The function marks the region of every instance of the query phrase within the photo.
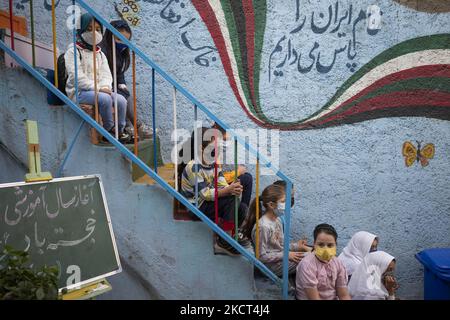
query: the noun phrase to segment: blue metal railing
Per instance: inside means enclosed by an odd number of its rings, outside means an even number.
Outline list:
[[[286,196],[286,206],[284,235],[283,281],[245,249],[237,242],[206,216],[195,206],[189,202],[186,198],[173,188],[156,173],[157,165],[153,170],[118,141],[93,119],[82,110],[75,103],[62,93],[23,59],[7,46],[4,42],[0,40],[0,48],[12,57],[33,76],[65,103],[87,123],[95,129],[117,148],[122,154],[138,166],[168,192],[198,217],[210,228],[234,247],[239,252],[273,281],[278,284],[282,284],[283,298],[287,300],[288,294],[288,259],[290,238],[289,234],[290,226],[290,219],[291,197]],[[102,24],[133,51],[147,64],[152,67],[152,110],[153,130],[156,130],[155,107],[155,72],[172,85],[175,89],[189,100],[194,105],[195,115],[197,118],[197,109],[201,110],[211,119],[224,129],[239,143],[247,150],[260,160],[265,167],[269,168],[280,178],[286,182],[286,194],[290,196],[292,188],[292,183],[289,178],[282,173],[279,169],[273,166],[271,162],[240,137],[228,125],[218,118],[207,108],[148,57],[138,48],[113,27],[95,11],[91,8],[82,0],[71,0],[72,4],[77,3]],[[71,151],[69,149],[62,164],[64,164]],[[75,43],[76,38],[75,29],[72,36]],[[76,54],[76,50],[74,50],[75,65],[77,63]],[[71,147],[72,147],[78,135],[77,133]],[[156,139],[155,131],[152,138]],[[154,156],[156,160],[156,150]],[[82,126],[80,125],[79,132]],[[76,96],[78,100],[78,94]]]

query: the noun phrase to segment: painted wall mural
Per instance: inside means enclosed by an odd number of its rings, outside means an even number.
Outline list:
[[[355,8],[359,5],[349,4],[343,8],[337,0],[334,5],[329,5],[326,13],[321,12],[317,14],[314,10],[309,17],[305,15],[301,18],[300,0],[296,0],[296,11],[295,20],[298,25],[293,29],[289,31],[289,38],[284,35],[278,40],[275,47],[270,54],[268,70],[269,78],[269,83],[272,76],[284,76],[283,68],[292,66],[301,74],[306,74],[312,71],[316,71],[323,74],[329,73],[333,68],[337,60],[343,61],[347,61],[347,68],[354,73],[358,63],[353,62],[357,56],[358,31],[360,23],[364,25],[364,29],[360,30],[371,36],[377,35],[381,27],[381,20],[383,12],[378,6],[372,5],[366,8]],[[327,38],[322,37],[323,41],[311,43],[305,45],[298,36],[302,30],[308,32],[311,36],[329,34],[337,36],[340,39],[339,44],[343,44],[337,48],[331,48]],[[327,66],[320,61],[323,56],[330,62]],[[346,55],[346,59],[339,59],[340,54]]]
[[[137,1],[135,0],[122,0],[121,2],[117,3],[115,3],[115,9],[116,11],[122,19],[127,21],[130,25],[136,27],[140,25],[141,18],[140,17],[140,7]]]
[[[393,0],[396,2],[400,4],[416,10],[419,11],[431,13],[435,13],[450,12],[450,0]]]
[[[361,122],[379,118],[400,117],[421,117],[450,120],[450,33],[432,34],[402,41],[381,52],[370,61],[361,63],[359,50],[379,38],[385,13],[376,5],[363,6],[362,2],[338,0],[325,2],[316,6],[312,12],[305,13],[305,3],[300,0],[291,0],[296,9],[285,16],[294,22],[294,27],[287,30],[280,30],[283,34],[276,39],[268,54],[263,55],[263,47],[268,41],[265,34],[269,7],[278,4],[262,0],[121,0],[112,2],[118,14],[136,28],[142,23],[144,7],[153,6],[158,13],[151,18],[158,18],[179,30],[181,44],[193,53],[192,60],[199,66],[208,67],[217,62],[219,57],[231,88],[239,104],[249,118],[262,127],[284,130],[299,130],[318,129]],[[317,106],[310,114],[299,119],[277,120],[267,114],[264,107],[268,103],[261,99],[260,88],[261,76],[268,77],[269,83],[285,78],[287,73],[297,73],[298,77],[329,76],[342,65],[350,73],[327,102]],[[394,3],[423,14],[450,12],[450,0],[390,0]],[[196,38],[194,32],[204,22],[212,38],[214,46]],[[298,102],[298,110],[310,109],[315,102],[309,100],[306,105]],[[16,5],[18,9],[24,9],[29,0],[21,0]],[[41,4],[47,10],[51,9],[50,0],[42,0]],[[198,13],[201,19],[186,10],[192,5]],[[263,56],[268,60],[263,70]]]
[[[411,141],[407,141],[403,144],[402,153],[405,158],[405,165],[408,167],[412,166],[416,162],[420,163],[423,167],[429,166],[429,160],[433,159],[435,154],[435,148],[434,144],[430,143],[426,144],[422,149],[421,142],[417,141],[417,148]]]
[[[372,5],[366,10],[353,5],[339,10],[339,1],[329,6],[327,12],[314,13],[310,16],[301,17],[300,1],[297,1],[296,19],[299,23],[298,27],[289,32],[292,39],[284,37],[279,39],[269,58],[269,77],[283,77],[283,68],[297,65],[298,73],[305,74],[311,72],[330,73],[340,54],[346,57],[338,62],[344,62],[353,74],[348,80],[343,83],[333,97],[320,109],[306,118],[288,122],[277,121],[269,118],[263,111],[259,91],[261,59],[266,24],[267,4],[265,0],[258,1],[244,0],[235,1],[227,0],[191,0],[208,29],[217,48],[230,85],[240,105],[249,117],[260,126],[285,130],[296,130],[317,129],[361,122],[379,118],[394,117],[423,117],[450,120],[450,34],[437,34],[411,39],[400,43],[384,51],[356,71],[357,64],[351,61],[356,58],[357,28],[358,24],[366,23],[366,32],[371,36],[377,36],[382,12]],[[293,38],[298,33],[307,31],[317,34],[334,33],[337,37],[345,39],[346,45],[331,50],[333,58],[331,64],[326,65],[321,62],[320,44],[316,41],[303,57],[293,45]],[[339,30],[344,23],[352,28],[350,33]],[[281,55],[281,62],[274,62],[277,55]]]
[[[136,27],[140,26],[141,20],[141,8],[139,2],[142,4],[160,6],[159,11],[159,17],[171,25],[177,26],[181,32],[180,38],[185,47],[194,52],[195,52],[194,62],[198,65],[204,67],[209,67],[211,63],[217,62],[217,50],[215,47],[206,45],[200,45],[193,43],[189,35],[190,30],[189,26],[194,27],[195,23],[201,23],[197,19],[185,14],[183,12],[186,7],[186,3],[184,1],[176,0],[122,0],[114,4],[117,13],[125,20],[129,22],[132,26]]]
[[[22,10],[26,9],[25,4],[28,8],[30,1],[31,0],[19,0],[21,1],[17,1],[17,2],[15,5],[17,10]],[[42,0],[44,8],[48,11],[51,11],[52,9],[52,4],[51,0]],[[55,7],[59,7],[57,6],[59,5],[61,0],[56,0],[55,3]]]

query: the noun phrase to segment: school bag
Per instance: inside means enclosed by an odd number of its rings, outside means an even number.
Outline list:
[[[65,56],[64,58],[65,52],[59,56],[57,60],[58,78],[58,90],[62,92],[63,94],[67,96],[66,89],[66,84],[68,76],[67,71],[66,73]],[[49,90],[47,90],[47,101],[49,105],[64,105],[65,103]],[[54,70],[47,70],[47,79],[53,84],[55,84],[55,74]],[[80,62],[82,59],[81,51],[77,48],[80,58]]]

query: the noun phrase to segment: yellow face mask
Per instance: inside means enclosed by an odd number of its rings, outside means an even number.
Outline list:
[[[314,251],[316,256],[321,260],[328,262],[335,256],[336,256],[336,247],[331,248],[323,247],[315,247]]]

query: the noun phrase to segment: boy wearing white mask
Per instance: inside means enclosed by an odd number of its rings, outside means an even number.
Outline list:
[[[259,220],[259,237],[260,259],[266,266],[278,276],[282,276],[284,247],[284,235],[282,223],[278,218],[284,214],[285,208],[285,191],[283,187],[278,185],[270,185],[264,189],[260,197],[261,218]],[[297,266],[307,251],[306,240],[300,240],[289,244],[289,274],[295,274]],[[244,235],[252,239],[253,243],[256,243],[256,199],[254,199],[250,206],[246,221],[244,223],[243,229]]]
[[[80,104],[95,104],[94,66],[93,51],[95,46],[96,58],[98,101],[99,112],[102,118],[103,126],[107,131],[114,135],[115,133],[115,128],[113,116],[113,105],[116,94],[112,92],[112,83],[113,81],[107,58],[98,45],[102,40],[103,27],[94,17],[89,14],[83,14],[80,19],[80,27],[77,31],[77,39],[76,46],[77,50],[78,82],[78,100]],[[74,52],[73,44],[70,44],[64,56],[65,60],[66,70],[68,76],[66,84],[66,92],[69,98],[75,100],[75,81],[76,77],[75,73]],[[129,137],[124,131],[126,119],[127,100],[121,95],[117,95],[118,109],[118,115],[119,141],[128,143]],[[93,32],[95,28],[95,45]]]
[[[368,253],[359,265],[354,272],[349,284],[349,290],[350,294],[354,300],[395,300],[395,293],[398,288],[397,282],[395,278],[394,273],[396,262],[394,257],[383,251]]]
[[[297,268],[296,283],[296,299],[301,300],[351,300],[348,290],[347,285],[347,275],[346,270],[342,262],[336,257],[337,233],[333,226],[326,224],[319,224],[314,231],[314,248],[312,253],[307,255],[299,264]]]

